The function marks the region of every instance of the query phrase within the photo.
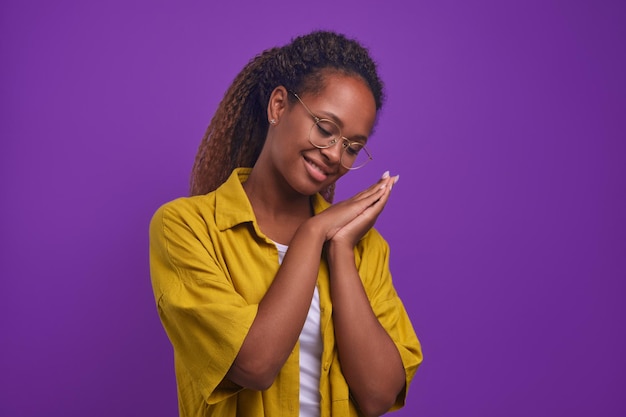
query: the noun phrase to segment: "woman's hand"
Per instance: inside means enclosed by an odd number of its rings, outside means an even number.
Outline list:
[[[345,242],[353,248],[361,237],[372,227],[388,200],[392,187],[397,181],[399,176],[390,177],[387,171],[380,180],[365,190],[348,199],[336,204],[314,217],[315,221],[320,222],[324,231],[327,241],[331,240],[335,243]]]

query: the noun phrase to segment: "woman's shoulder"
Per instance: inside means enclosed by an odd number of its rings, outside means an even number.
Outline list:
[[[153,223],[157,219],[188,219],[202,217],[206,217],[206,215],[212,211],[210,207],[214,207],[214,203],[215,198],[212,192],[208,194],[185,197],[181,197],[168,201],[157,208],[153,215],[152,219]]]

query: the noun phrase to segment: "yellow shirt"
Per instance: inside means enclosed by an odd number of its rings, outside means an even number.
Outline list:
[[[248,177],[250,169],[240,168],[217,190],[206,195],[178,199],[164,205],[157,210],[150,224],[150,261],[152,282],[159,315],[174,350],[180,416],[191,417],[253,417],[298,416],[299,402],[299,348],[297,344],[271,387],[264,391],[245,390],[224,379],[240,348],[255,317],[259,303],[268,289],[279,267],[277,247],[259,229],[250,203],[241,185]],[[404,307],[393,286],[388,265],[390,248],[379,233],[372,228],[355,248],[356,265],[374,312],[398,348],[406,373],[406,388],[398,397],[393,409],[403,407],[407,389],[422,359],[421,348]],[[323,349],[319,390],[321,397],[320,409],[321,417],[358,415],[341,370],[334,338],[328,266],[322,257],[318,274]],[[312,197],[314,212],[318,213],[328,207],[328,203],[318,194]]]

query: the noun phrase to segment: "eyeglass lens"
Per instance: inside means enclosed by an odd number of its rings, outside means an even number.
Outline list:
[[[312,126],[309,139],[313,145],[319,148],[328,148],[335,145],[338,142],[342,142],[338,145],[342,147],[341,162],[344,167],[354,169],[359,168],[366,164],[371,159],[364,147],[364,145],[358,142],[350,142],[343,138],[339,126],[330,120],[324,119],[320,119]]]

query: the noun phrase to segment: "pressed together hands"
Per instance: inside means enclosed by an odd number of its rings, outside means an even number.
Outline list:
[[[348,199],[336,204],[309,220],[321,224],[321,228],[326,231],[325,240],[334,243],[341,243],[353,248],[368,230],[372,227],[388,201],[392,187],[399,179],[399,175],[391,177],[387,170],[379,181],[363,191]]]

